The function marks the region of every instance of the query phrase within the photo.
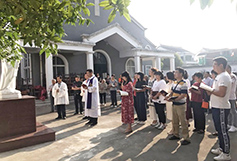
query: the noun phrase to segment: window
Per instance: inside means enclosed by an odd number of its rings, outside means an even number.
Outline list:
[[[131,77],[134,77],[135,73],[135,63],[133,59],[134,58],[129,58],[126,63],[126,69],[129,73]]]
[[[152,65],[145,65],[145,70],[144,74],[147,75],[149,75],[149,71],[152,67]]]
[[[63,76],[61,75],[65,75],[65,66],[64,62],[60,57],[56,56],[54,56],[53,59],[53,74],[54,78],[55,78],[60,75]]]
[[[22,73],[20,74],[22,74],[23,82],[24,85],[28,84],[32,84],[32,79],[31,64],[31,54],[23,54],[22,64],[21,65],[22,69]]]

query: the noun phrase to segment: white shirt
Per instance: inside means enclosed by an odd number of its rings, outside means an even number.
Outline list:
[[[235,74],[231,73],[230,75],[231,79],[231,91],[230,95],[229,100],[236,100],[236,84],[237,86],[236,78]]]
[[[159,81],[156,80],[153,85],[152,87],[152,91],[159,91],[160,92],[162,90],[166,90],[167,86],[166,88],[166,83],[163,79]],[[165,104],[166,102],[164,99],[166,98],[162,95],[160,95],[158,99],[152,99],[153,102],[156,102],[160,104]]]
[[[230,76],[227,72],[223,72],[220,74],[218,74],[214,81],[213,86],[213,87],[215,90],[219,90],[219,87],[222,86],[227,87],[226,94],[224,97],[220,97],[213,94],[212,94],[210,98],[211,104],[212,107],[222,109],[230,109],[229,96],[230,96],[231,88],[231,80]]]
[[[54,105],[68,105],[69,103],[68,93],[68,89],[66,83],[62,82],[59,84],[60,83],[56,83],[53,87],[52,91],[52,95],[54,98]],[[59,92],[57,92],[57,89],[59,89]]]

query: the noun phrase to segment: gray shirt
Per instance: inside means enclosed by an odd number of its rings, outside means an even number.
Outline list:
[[[110,85],[112,85],[112,87],[110,87],[110,90],[115,91],[113,90],[117,90],[118,81],[115,79],[114,81],[110,80]],[[115,84],[116,84],[116,85],[115,86]]]

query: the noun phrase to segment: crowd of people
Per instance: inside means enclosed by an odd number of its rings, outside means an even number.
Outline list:
[[[166,122],[167,118],[172,121],[172,130],[168,132],[169,140],[181,140],[181,145],[187,145],[191,143],[189,132],[189,119],[193,118],[194,122],[194,129],[191,130],[198,134],[204,134],[206,125],[206,112],[211,113],[216,131],[213,135],[217,135],[219,142],[219,148],[210,151],[217,155],[214,160],[230,160],[230,140],[228,132],[237,132],[236,93],[236,77],[231,70],[231,66],[227,64],[227,60],[223,57],[218,57],[213,60],[213,69],[210,74],[208,71],[204,73],[198,71],[192,75],[192,80],[189,81],[187,71],[178,66],[174,71],[167,72],[164,76],[163,72],[155,68],[151,68],[149,72],[149,77],[140,72],[136,73],[133,80],[127,71],[123,72],[118,80],[115,79],[115,75],[102,79],[99,75],[95,76],[92,70],[88,69],[85,74],[85,79],[82,83],[77,75],[72,90],[74,90],[75,115],[84,111],[85,119],[89,120],[86,125],[95,126],[98,122],[98,118],[101,114],[100,110],[100,106],[106,105],[106,93],[110,90],[111,102],[111,107],[117,107],[117,94],[121,93],[121,113],[122,123],[127,125],[125,132],[127,134],[133,132],[132,123],[145,124],[148,115],[151,119],[151,126],[163,131],[167,126]],[[57,108],[58,116],[56,119],[66,119],[65,106],[68,102],[67,85],[63,82],[61,77],[57,77],[57,84],[54,79],[50,88],[50,94],[54,103]],[[136,111],[137,118],[133,118]],[[127,93],[122,95],[121,91]]]

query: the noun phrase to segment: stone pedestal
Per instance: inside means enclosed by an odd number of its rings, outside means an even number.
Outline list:
[[[31,96],[24,96],[19,99],[4,99],[0,100],[0,152],[19,148],[31,145],[38,144],[43,142],[55,140],[55,132],[45,126],[38,123],[36,125],[35,104],[35,98]]]

